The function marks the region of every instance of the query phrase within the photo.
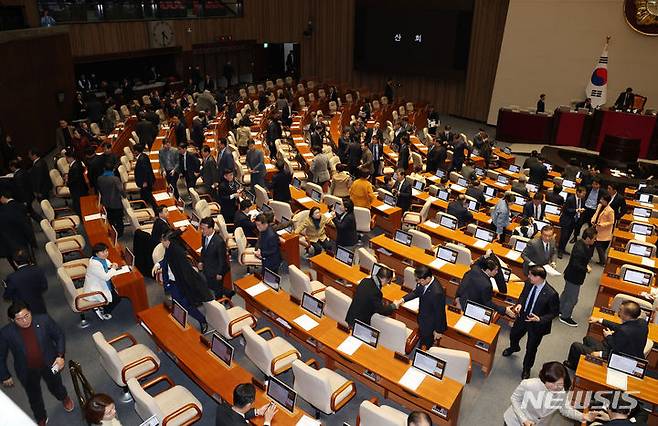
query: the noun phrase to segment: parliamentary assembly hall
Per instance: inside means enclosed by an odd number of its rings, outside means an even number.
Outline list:
[[[658,425],[658,0],[0,0],[0,262],[0,426],[55,426],[479,426]]]

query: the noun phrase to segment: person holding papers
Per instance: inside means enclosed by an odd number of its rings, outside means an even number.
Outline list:
[[[558,294],[552,286],[546,282],[546,271],[543,266],[536,265],[529,268],[528,279],[525,284],[518,303],[513,309],[516,315],[516,319],[510,332],[510,346],[503,351],[502,356],[507,357],[520,350],[519,342],[522,337],[527,334],[526,352],[523,361],[522,380],[528,379],[535,359],[538,348],[544,336],[550,333],[552,321],[559,313],[559,299]]]
[[[523,266],[523,272],[527,275],[531,266],[536,265],[542,266],[549,265],[553,268],[555,267],[554,257],[555,253],[554,230],[552,226],[548,225],[543,227],[540,233],[540,237],[532,240],[528,243],[522,253],[522,257],[524,261]]]
[[[108,304],[101,308],[93,309],[101,320],[108,320],[112,318],[111,312],[117,306],[120,301],[120,297],[117,293],[111,281],[112,276],[117,275],[118,265],[108,260],[109,252],[107,245],[103,243],[98,243],[93,246],[92,253],[86,272],[83,293],[98,292],[103,294],[86,298],[92,302],[97,302],[107,300]]]
[[[473,216],[471,212],[467,209],[468,200],[464,194],[458,194],[456,199],[450,202],[447,209],[447,213],[454,216],[458,219],[458,227],[464,227],[473,220]]]
[[[349,307],[346,315],[345,322],[352,328],[356,319],[369,325],[373,314],[378,313],[382,315],[390,315],[398,307],[394,304],[384,304],[381,288],[386,285],[390,284],[393,277],[393,271],[387,268],[380,268],[376,275],[371,277],[365,278],[360,282],[356,288],[355,294]]]
[[[398,307],[403,303],[419,297],[419,304],[417,320],[419,326],[420,342],[421,347],[429,348],[433,346],[435,341],[441,338],[447,327],[445,307],[445,293],[442,286],[439,282],[432,274],[430,269],[424,265],[416,267],[414,275],[416,279],[417,285],[414,291],[409,293],[402,298],[394,302],[395,306]]]
[[[578,300],[579,292],[588,271],[588,264],[593,254],[592,247],[596,240],[596,230],[593,228],[587,228],[583,233],[582,239],[577,240],[572,250],[568,265],[564,271],[565,286],[560,296],[560,322],[572,327],[577,327],[578,324],[572,319],[572,312]]]
[[[605,266],[606,256],[606,252],[612,239],[613,228],[615,220],[615,215],[614,211],[610,206],[611,196],[606,193],[600,199],[596,210],[591,220],[591,223],[595,228],[597,232],[595,246],[599,259],[598,265]]]
[[[241,195],[242,191],[234,178],[234,173],[233,169],[226,169],[224,172],[223,178],[219,185],[218,192],[218,199],[221,209],[221,213],[224,218],[226,223],[234,223],[235,212],[239,209],[239,196]]]
[[[493,258],[483,258],[480,262],[479,266],[474,264],[470,270],[465,274],[457,291],[457,300],[461,309],[465,309],[468,302],[471,301],[490,308],[502,315],[506,314],[513,318],[515,315],[510,306],[504,307],[494,304],[492,300],[493,290],[492,279],[499,273],[499,266]]]
[[[563,363],[566,367],[574,370],[577,368],[580,356],[590,354],[607,359],[611,352],[619,352],[639,358],[644,358],[644,348],[646,344],[648,333],[648,325],[644,318],[640,318],[641,310],[638,303],[626,300],[622,303],[618,312],[618,316],[622,321],[621,325],[598,317],[591,316],[589,320],[589,324],[600,324],[604,327],[603,331],[604,337],[602,343],[590,336],[584,336],[582,343],[576,342],[572,343],[569,350],[568,359]]]

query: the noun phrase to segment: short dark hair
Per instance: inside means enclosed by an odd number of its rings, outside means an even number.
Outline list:
[[[545,279],[547,275],[546,271],[544,267],[540,265],[535,265],[530,268],[529,273],[535,276],[537,276],[543,279]]]
[[[7,315],[10,319],[14,320],[16,315],[21,311],[24,309],[29,309],[26,304],[26,303],[20,300],[15,300],[12,304],[8,309],[7,311]]]
[[[547,232],[549,231],[554,232],[555,230],[555,228],[551,225],[547,225],[543,227],[541,231],[543,234],[543,232]]]
[[[347,213],[353,213],[354,209],[354,204],[351,199],[346,197],[342,201],[343,206]]]
[[[139,153],[141,153],[143,152],[145,147],[144,146],[142,143],[137,143],[139,144],[134,145],[134,150]]]
[[[244,210],[252,206],[252,202],[248,199],[244,199],[242,200],[241,200],[239,205],[240,209],[240,210]]]
[[[407,426],[418,426],[424,421],[428,423],[431,426],[432,422],[430,416],[426,412],[418,411],[413,411],[408,415],[407,422]]]
[[[97,255],[97,253],[104,251],[108,249],[108,246],[104,243],[96,243],[92,248],[92,255]]]
[[[597,233],[597,231],[595,227],[589,227],[584,230],[582,234],[582,239],[593,239],[596,237]]]
[[[637,302],[629,300],[625,300],[627,301],[622,302],[620,308],[629,316],[634,319],[640,318],[641,312],[640,306]]]
[[[393,275],[393,271],[390,269],[386,267],[381,267],[377,273],[376,275],[380,280],[385,279],[391,279]]]
[[[114,162],[112,159],[107,159],[104,163],[104,170],[106,171],[110,171],[114,170],[115,163]]]
[[[416,267],[414,272],[414,276],[418,279],[428,278],[428,277],[432,276],[432,272],[431,271],[428,267],[424,265],[419,265],[421,266]]]
[[[211,150],[209,146],[205,145],[202,148],[202,152],[209,153],[211,152]]]
[[[212,217],[208,217],[201,219],[200,224],[200,225],[202,224],[207,226],[212,229],[214,228],[214,221]]]
[[[84,407],[84,415],[87,422],[93,425],[97,425],[101,424],[104,416],[106,407],[114,403],[111,397],[105,394],[100,393],[92,396],[86,403]]]
[[[610,202],[612,198],[610,194],[606,193],[600,198],[606,201],[607,203],[611,203]]]
[[[578,186],[576,189],[576,192],[585,192],[587,190],[586,187],[582,186]]]
[[[490,258],[484,258],[482,262],[482,270],[487,270],[492,271],[498,268],[498,264],[496,262],[493,258],[489,257]]]
[[[370,175],[369,171],[366,168],[360,167],[359,166],[358,173],[359,178],[366,178]]]
[[[533,200],[543,201],[544,199],[544,195],[540,190],[533,195]]]
[[[18,248],[20,249],[16,250],[13,256],[13,259],[17,265],[24,265],[29,263],[30,258],[28,252],[23,248]]]
[[[102,145],[103,150],[104,149],[110,149],[112,148],[112,144],[109,142],[107,142]]]
[[[269,224],[269,220],[267,218],[265,214],[261,213],[256,216],[255,221],[264,224]]]
[[[167,206],[161,205],[157,205],[155,209],[155,213],[159,215],[159,214],[168,209]]]
[[[178,144],[178,148],[181,149],[187,149],[188,145],[186,142],[182,142]]]
[[[250,145],[255,145],[255,141],[254,140],[250,138],[251,139],[248,139],[247,143],[248,147]]]
[[[570,388],[570,379],[565,367],[562,363],[554,361],[544,363],[541,369],[539,375],[539,379],[544,383],[554,383],[561,379],[565,380],[564,381],[564,389],[567,390]]]
[[[561,185],[557,184],[556,183],[553,187],[553,191],[554,193],[558,193],[562,192],[563,188]]]
[[[221,137],[220,139],[219,137],[218,143],[223,144],[221,145],[227,146],[228,144],[227,138],[223,137]]]
[[[243,383],[238,385],[234,388],[233,395],[233,404],[235,407],[242,408],[251,403],[255,402],[255,396],[256,392],[255,387],[252,383]]]

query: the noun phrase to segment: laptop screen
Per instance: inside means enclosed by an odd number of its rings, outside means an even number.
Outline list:
[[[632,215],[644,218],[649,218],[651,215],[651,210],[646,208],[639,207],[635,207],[633,210]]]
[[[527,244],[527,241],[519,239],[516,239],[514,244],[514,248],[513,248],[515,251],[522,252],[525,248]]]
[[[419,191],[423,191],[425,185],[426,184],[421,181],[415,180],[414,183],[413,188]]]
[[[250,191],[248,190],[244,190],[243,193],[244,197],[249,200],[252,204],[255,203],[256,198],[254,194]]]
[[[644,257],[651,257],[652,247],[641,244],[635,243],[630,242],[628,246],[628,253]]]
[[[504,279],[506,283],[509,282],[511,275],[511,270],[508,268],[503,267],[501,266],[500,268],[502,272]]]
[[[473,200],[469,200],[467,205],[467,209],[471,211],[477,211],[478,209],[478,205],[477,201]]]
[[[373,347],[376,348],[377,346],[380,331],[364,323],[359,320],[355,320],[355,323],[352,332],[352,336]]]
[[[506,185],[510,182],[509,181],[508,177],[505,176],[501,174],[502,175],[498,175],[497,180],[498,183]]]
[[[481,177],[485,176],[486,173],[485,170],[479,167],[475,167],[475,172],[476,176]]]
[[[287,411],[293,414],[297,395],[295,391],[290,388],[282,382],[274,377],[268,377],[267,394],[268,397]]]
[[[446,364],[446,362],[442,360],[437,357],[419,349],[415,351],[413,362],[412,364],[414,368],[416,368],[429,375],[441,380],[443,376]]]
[[[463,187],[467,187],[468,185],[467,179],[459,177],[457,181],[457,184]]]
[[[493,313],[492,309],[474,302],[468,301],[468,302],[464,311],[464,315],[470,318],[487,325],[491,323]]]
[[[565,188],[575,188],[575,182],[571,180],[567,179],[563,179],[562,186]]]
[[[521,206],[524,206],[526,202],[524,197],[516,195],[514,200],[514,204]]]
[[[314,189],[312,189],[311,192],[310,196],[314,201],[319,202],[321,201],[322,195],[321,193]]]
[[[317,317],[322,317],[324,305],[323,301],[305,292],[302,297],[301,307]]]
[[[540,231],[546,226],[550,224],[544,221],[536,220],[535,219],[534,224],[538,231]]]
[[[231,345],[218,334],[213,332],[210,351],[221,360],[230,368],[232,360],[234,349],[232,345]]]
[[[436,177],[441,178],[445,176],[446,175],[445,171],[441,169],[437,169],[437,170],[435,174]]]
[[[653,231],[653,226],[649,225],[641,224],[637,223],[633,223],[631,227],[631,233],[647,236],[651,235]]]
[[[513,173],[518,173],[520,171],[520,167],[518,165],[514,164],[510,164],[508,171],[512,172]]]
[[[407,246],[411,246],[412,238],[412,237],[409,233],[399,230],[397,230],[394,236],[394,240],[399,243],[403,244]]]
[[[292,182],[293,186],[297,189],[301,189],[301,183],[300,179],[295,177]]]
[[[437,250],[437,252],[436,257],[447,262],[454,264],[456,263],[458,252],[449,248],[439,246]]]
[[[442,226],[453,230],[457,228],[457,221],[453,218],[443,215],[441,215],[439,224]]]
[[[265,268],[262,281],[267,285],[273,289],[273,290],[278,291],[280,286],[281,277],[268,268]]]
[[[284,228],[285,231],[289,233],[293,233],[294,231],[294,225],[290,218],[287,218],[282,216],[281,221],[281,223],[288,223],[288,226]]]
[[[172,316],[180,326],[184,328],[186,327],[188,311],[178,302],[174,298],[172,306]]]
[[[340,246],[337,246],[336,255],[335,253],[335,258],[341,262],[349,266],[353,266],[354,253]]]
[[[648,361],[644,359],[638,358],[618,352],[612,351],[608,363],[608,368],[619,371],[626,374],[640,379],[644,377],[648,363]]]
[[[638,200],[641,202],[645,202],[649,203],[652,202],[652,196],[651,194],[647,194],[641,193],[639,196]]]
[[[447,201],[449,198],[449,192],[445,190],[439,190],[437,194],[437,196],[440,200]]]
[[[391,206],[396,206],[397,202],[397,198],[394,196],[389,194],[385,194],[384,197],[383,202],[388,205]]]
[[[484,194],[490,197],[494,197],[496,193],[496,189],[493,187],[488,186],[484,186]]]
[[[391,269],[382,264],[378,263],[374,263],[372,266],[371,271],[371,277],[373,277],[377,275],[380,269],[384,268],[389,270]]]
[[[649,286],[652,280],[652,274],[639,271],[633,269],[627,268],[624,272],[622,279],[624,281],[640,285]]]
[[[535,193],[538,191],[538,186],[533,184],[527,183],[526,185],[526,189],[530,192]]]
[[[560,215],[560,207],[554,204],[550,203],[545,203],[545,213],[550,214],[556,215]]]
[[[261,207],[262,212],[264,213],[274,210],[267,204],[263,204]]]
[[[483,240],[487,242],[492,242],[494,238],[495,233],[491,231],[483,228],[477,227],[474,236],[478,239]]]
[[[512,152],[511,148],[509,147],[503,147],[502,151],[506,154],[511,154]]]

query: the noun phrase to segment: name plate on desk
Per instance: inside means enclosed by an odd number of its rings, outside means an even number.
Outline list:
[[[296,200],[296,201],[301,204],[305,204],[306,203],[314,201],[309,197],[303,197]]]
[[[170,196],[168,193],[164,192],[160,193],[157,193],[153,194],[154,199],[157,201],[162,201],[166,200],[170,198]]]
[[[645,258],[647,257],[642,257],[641,263],[644,267],[645,266],[653,268],[655,267],[655,262],[653,259]]]

